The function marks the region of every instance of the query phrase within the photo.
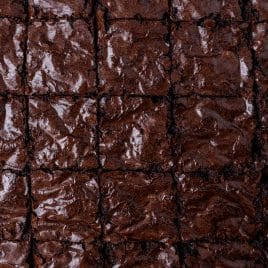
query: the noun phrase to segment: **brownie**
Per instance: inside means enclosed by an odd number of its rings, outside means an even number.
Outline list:
[[[89,15],[92,10],[93,4],[93,0],[38,0],[29,0],[29,8],[30,16],[34,18],[40,18],[63,17],[69,17],[71,16],[76,17],[85,17]]]
[[[25,26],[21,23],[14,21],[16,20],[4,19],[0,19],[0,33],[1,31],[0,40],[0,45],[1,49],[0,56],[0,93],[13,93],[22,94],[24,90],[23,89],[22,80],[20,74],[22,70],[23,58],[23,48],[24,42]]]
[[[148,169],[167,170],[172,167],[173,163],[171,158],[170,139],[167,129],[168,121],[167,123],[168,114],[166,101],[162,100],[155,101],[149,98],[131,97],[103,97],[100,104],[101,111],[100,130],[100,158],[102,166],[107,169],[122,169],[126,168],[131,169]]]
[[[167,95],[170,84],[169,78],[170,60],[168,54],[169,50],[169,46],[165,39],[167,35],[168,31],[167,27],[161,22],[157,21],[145,21],[141,22],[132,20],[127,20],[113,21],[109,24],[109,28],[106,27],[101,15],[99,15],[99,66],[100,92],[109,93],[119,95],[125,94],[156,95],[163,96]]]
[[[142,172],[108,172],[101,175],[101,192],[103,203],[102,203],[104,218],[104,237],[105,241],[115,244],[129,239],[153,241],[160,241],[164,243],[170,243],[178,241],[178,235],[176,225],[176,220],[177,216],[176,210],[175,193],[172,184],[172,178],[169,174],[151,173],[147,174]]]
[[[255,128],[253,105],[252,99],[240,98],[208,98],[191,97],[187,98],[181,98],[176,100],[174,116],[177,130],[176,137],[176,143],[175,147],[177,156],[176,161],[178,171],[182,166],[183,172],[191,172],[199,170],[221,170],[229,166],[232,166],[240,169],[251,164],[252,160],[251,155],[251,151]]]
[[[27,198],[28,192],[28,188],[26,179],[24,176],[20,176],[10,171],[0,171],[0,180],[1,178],[0,187],[0,241],[7,240],[20,240],[26,227],[26,221],[28,206]]]
[[[96,100],[89,98],[83,98],[75,99],[71,97],[57,97],[45,98],[31,97],[29,103],[29,123],[32,139],[32,166],[34,169],[42,167],[53,169],[56,168],[69,168],[73,167],[86,168],[97,168],[96,143],[96,126],[97,122],[96,109]]]
[[[221,17],[221,19],[228,20],[238,21],[242,20],[241,11],[239,4],[239,0],[192,0],[187,1],[183,0],[172,0],[172,16],[174,20],[187,21],[196,20],[201,19],[207,17]]]
[[[37,240],[46,241],[50,240],[61,241],[79,242],[84,241],[93,241],[100,235],[100,225],[98,217],[99,189],[96,175],[89,173],[73,173],[65,171],[56,171],[51,173],[40,171],[34,171],[31,176],[32,180],[32,192],[34,217],[32,219],[32,223],[34,236]]]
[[[250,49],[247,47],[248,42],[247,37],[248,25],[236,23],[221,23],[215,20],[207,19],[203,24],[199,25],[193,22],[184,22],[178,25],[173,25],[172,30],[172,42],[173,52],[172,57],[173,61],[172,76],[172,82],[174,85],[174,91],[177,96],[188,96],[194,93],[201,95],[212,96],[242,96],[248,94],[252,91],[253,80],[252,79],[252,62]]]
[[[261,186],[262,190],[262,202],[263,208],[264,226],[264,237],[266,238],[267,242],[267,247],[268,245],[268,166],[266,166],[262,171],[262,182]],[[267,258],[268,256],[268,250],[267,251]],[[268,247],[266,248],[268,249]]]
[[[24,4],[24,0],[3,0],[1,1],[0,2],[0,17],[13,17],[24,18],[26,14],[25,15]],[[4,33],[3,29],[2,31],[1,29],[1,35]],[[1,47],[2,49],[2,46]]]
[[[12,169],[19,170],[23,169],[26,163],[25,133],[24,116],[25,106],[23,102],[20,98],[0,97],[0,154],[0,169]]]
[[[172,246],[154,242],[129,242],[122,243],[117,245],[112,245],[112,244],[108,246],[108,263],[107,267],[118,267],[122,268],[137,267],[156,267],[161,268],[176,267],[180,267],[179,258],[174,247]]]
[[[126,0],[100,0],[101,4],[106,8],[109,13],[109,17],[118,19],[119,18],[134,18],[141,17],[149,19],[157,19],[159,20],[163,18],[166,13],[168,13],[168,0],[145,0],[147,1],[141,0],[134,0],[130,1]]]
[[[77,267],[102,267],[101,257],[99,251],[98,246],[91,244],[81,245],[83,244],[62,243],[58,241],[50,241],[46,242],[38,242],[34,254],[34,263],[36,268],[55,267],[68,267],[72,268]]]
[[[28,51],[27,56],[28,83],[29,87],[29,93],[43,94],[50,93],[81,94],[86,94],[95,92],[96,76],[94,58],[94,45],[92,31],[90,25],[83,20],[76,20],[72,22],[62,19],[55,21],[34,21],[29,27]]]
[[[183,241],[206,239],[235,239],[246,240],[253,239],[261,229],[260,218],[260,211],[257,211],[256,204],[257,197],[261,191],[259,186],[261,175],[257,172],[251,172],[248,174],[236,174],[225,176],[212,176],[208,178],[196,175],[181,174],[178,178],[178,196],[180,197],[181,205],[180,232]]]
[[[227,241],[221,244],[211,243],[193,243],[190,248],[185,257],[185,267],[247,267],[262,268],[266,267],[264,257],[262,252],[256,247],[252,246],[247,243],[231,242]]]
[[[250,0],[252,4],[253,11],[257,17],[257,20],[261,21],[266,20],[268,20],[268,2],[265,0]]]
[[[28,242],[10,241],[3,241],[1,242],[0,243],[0,265],[2,268],[23,267],[29,267],[28,261],[29,251],[29,244]]]

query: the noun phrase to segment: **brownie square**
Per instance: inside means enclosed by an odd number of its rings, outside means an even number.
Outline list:
[[[127,242],[116,245],[108,245],[108,263],[107,267],[118,267],[122,268],[137,267],[180,267],[179,258],[174,247],[170,245],[165,245],[160,243],[152,242]]]
[[[251,245],[247,243],[231,242],[226,241],[224,244],[208,243],[192,243],[185,257],[185,263],[186,267],[251,267],[262,268],[266,267],[265,264],[265,260],[263,254],[260,249]]]
[[[151,95],[157,95],[162,96],[167,95],[170,84],[169,78],[170,60],[168,54],[169,50],[169,46],[165,39],[168,33],[167,27],[162,22],[156,21],[145,21],[141,22],[132,20],[116,21],[112,21],[108,29],[100,17],[99,30],[99,44],[100,48],[99,57],[99,65],[100,91],[117,95],[128,94]]]
[[[36,268],[47,267],[102,267],[101,257],[97,246],[93,244],[89,244],[83,245],[82,244],[62,243],[58,241],[49,241],[47,242],[38,242],[34,254],[34,262]]]
[[[12,98],[0,97],[0,160],[0,169],[10,169],[21,170],[25,167],[26,161],[25,134],[24,115],[25,108],[23,103],[20,98]]]
[[[27,199],[28,191],[27,182],[25,177],[16,175],[16,174],[9,171],[1,171],[0,174],[0,236],[0,240],[17,240],[21,239],[24,231],[26,227],[27,206]]]
[[[251,163],[251,150],[255,127],[253,105],[251,99],[241,98],[206,98],[192,97],[190,98],[182,98],[176,100],[176,106],[174,115],[176,124],[177,132],[176,142],[177,162],[178,167],[182,166],[183,172],[191,172],[199,170],[220,170],[230,166],[237,167],[244,167]]]
[[[81,98],[77,99],[70,97],[52,97],[48,99],[35,97],[30,99],[29,104],[29,123],[32,139],[32,166],[34,169],[42,167],[53,169],[54,168],[71,168],[75,167],[84,168],[97,168],[96,143],[96,126],[97,122],[96,113],[96,100],[89,98]]]
[[[170,243],[178,241],[178,235],[176,225],[176,206],[174,189],[173,189],[171,176],[167,174],[151,173],[147,174],[140,172],[118,172],[110,172],[102,174],[101,179],[101,191],[103,203],[104,221],[104,237],[105,241],[115,244],[129,239],[153,241],[159,241],[165,243]]]
[[[182,240],[187,241],[205,239],[232,239],[249,240],[254,238],[261,229],[260,218],[259,220],[260,212],[256,207],[257,196],[260,194],[260,174],[257,172],[250,172],[250,174],[231,174],[227,177],[219,176],[215,176],[207,178],[200,175],[193,175],[183,174],[178,177],[178,194],[180,198],[181,204],[180,231]]]
[[[266,20],[268,19],[268,2],[265,0],[251,0],[253,11],[254,11],[256,16],[257,16],[257,20],[261,21]]]
[[[14,21],[16,20],[4,19],[0,19],[0,33],[1,31],[0,40],[0,45],[1,49],[0,56],[0,93],[16,93],[21,94],[24,92],[20,72],[22,71],[23,57],[23,48],[24,42],[25,26],[21,23]]]
[[[173,25],[172,32],[173,54],[172,82],[174,86],[176,96],[187,96],[195,93],[200,95],[213,96],[240,96],[252,91],[253,80],[252,79],[252,62],[250,49],[247,46],[247,25],[234,23],[233,24],[225,23],[222,24],[214,20],[205,20],[203,24],[199,25],[192,23],[184,22],[178,25]]]
[[[25,17],[24,2],[24,0],[4,0],[0,1],[0,17],[17,17],[21,18]],[[5,31],[1,30],[1,34],[5,33],[3,32]],[[2,49],[2,46],[1,47]]]
[[[4,268],[19,267],[29,267],[28,259],[29,253],[29,244],[30,243],[21,241],[22,242],[14,241],[2,241],[0,244],[0,266]]]
[[[97,178],[94,174],[90,173],[85,174],[81,173],[73,173],[65,171],[56,171],[51,173],[40,171],[34,171],[32,174],[32,191],[34,216],[32,222],[34,236],[37,240],[46,241],[50,240],[78,242],[85,241],[93,241],[100,233],[100,225],[98,217],[99,189],[97,182]]]
[[[34,21],[29,27],[29,34],[27,60],[28,80],[28,84],[30,93],[42,94],[51,93],[80,94],[85,94],[95,92],[96,76],[94,58],[94,47],[93,36],[91,28],[84,20],[76,20],[72,22],[62,19],[57,21]]]
[[[173,163],[171,158],[170,139],[167,129],[167,123],[168,114],[166,101],[162,100],[153,100],[149,98],[129,97],[103,97],[100,104],[101,109],[100,132],[100,157],[102,166],[107,169],[116,169],[120,168],[139,169],[139,168],[148,169],[167,170],[172,167]]]
[[[209,16],[216,17],[220,17],[223,19],[228,20],[241,21],[242,19],[241,14],[241,10],[239,4],[239,0],[193,0],[186,1],[184,0],[172,0],[172,16],[174,20],[180,20],[185,21],[198,20]]]
[[[163,18],[164,14],[168,13],[168,0],[145,0],[147,1],[134,0],[130,1],[126,0],[102,0],[101,2],[103,6],[107,9],[111,18],[130,18],[141,17],[149,19],[159,19],[159,20]]]
[[[77,17],[81,17],[85,16],[86,17],[92,11],[93,1],[94,0],[37,0],[29,0],[29,8],[30,16],[35,18],[39,18],[62,17],[71,17],[69,16]]]

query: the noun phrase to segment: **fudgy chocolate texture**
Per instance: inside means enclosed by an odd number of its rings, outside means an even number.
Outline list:
[[[203,1],[197,0],[172,0],[172,16],[174,20],[187,21],[196,20],[211,16],[214,17],[218,16],[224,19],[238,21],[242,20],[241,11],[239,4],[240,0],[201,0]]]
[[[179,171],[181,167],[184,172],[191,172],[201,170],[221,170],[229,166],[233,166],[239,168],[248,165],[252,162],[251,153],[252,143],[254,136],[255,127],[253,106],[252,99],[240,98],[206,98],[191,97],[187,98],[181,98],[176,100],[175,114],[174,114],[177,131],[175,145],[177,157],[176,165]]]
[[[180,267],[179,259],[174,247],[158,243],[152,242],[127,242],[116,245],[108,244],[108,260],[106,265],[109,267],[119,267],[123,268],[136,267],[157,267],[161,268],[172,267]]]
[[[19,170],[23,169],[26,163],[25,132],[24,118],[25,106],[22,99],[18,98],[4,97],[0,97],[0,169],[12,169]]]
[[[1,49],[0,54],[0,93],[8,93],[6,92],[14,93],[23,94],[23,88],[20,73],[22,71],[23,57],[23,46],[25,30],[25,25],[14,20],[6,19],[0,19],[0,33],[1,31],[0,40],[0,45]],[[1,2],[0,5],[1,8]]]
[[[262,202],[263,208],[264,226],[264,235],[266,239],[266,245],[268,246],[268,168],[267,166],[263,169],[262,176]],[[268,247],[265,247],[267,248],[266,252],[268,255]]]
[[[255,14],[254,15],[258,18],[256,19],[260,21],[267,20],[268,18],[268,2],[265,0],[253,0],[249,1],[252,3],[253,10]]]
[[[172,48],[173,52],[172,57],[173,61],[172,72],[172,82],[174,85],[174,91],[177,96],[188,96],[195,93],[200,95],[213,96],[240,96],[252,93],[253,80],[252,79],[252,62],[250,49],[247,47],[248,42],[247,37],[248,25],[235,23],[221,23],[215,20],[207,19],[200,25],[193,22],[184,22],[177,25],[173,24],[172,35]]]
[[[76,167],[83,168],[97,168],[96,143],[96,126],[97,122],[96,113],[96,100],[89,98],[82,98],[76,99],[69,97],[53,97],[45,99],[35,97],[29,99],[29,124],[32,140],[32,167],[35,169],[41,167],[53,169],[55,168],[72,168]]]
[[[181,236],[183,241],[206,239],[233,239],[248,240],[252,237],[255,237],[261,230],[260,211],[256,210],[257,197],[260,191],[259,187],[261,175],[260,173],[250,171],[249,174],[235,175],[230,175],[226,177],[220,176],[215,176],[207,178],[196,175],[192,176],[187,174],[183,174],[178,177],[178,193],[180,197],[181,204],[180,227]]]
[[[34,21],[29,27],[27,62],[28,79],[29,93],[43,94],[50,93],[81,94],[87,94],[96,91],[95,85],[96,79],[94,57],[94,48],[92,31],[89,25],[83,20],[76,20],[72,23],[64,18],[57,21]]]
[[[26,178],[23,176],[19,176],[9,171],[1,171],[0,174],[0,241],[9,240],[18,240],[22,239],[23,232],[26,227],[26,219],[28,208],[28,202],[27,200],[28,190]],[[0,244],[0,252],[1,250],[1,242]],[[0,259],[1,261],[1,254]]]
[[[99,67],[100,91],[102,92],[119,95],[126,94],[155,95],[163,96],[167,95],[170,84],[169,79],[170,59],[168,55],[169,50],[169,46],[166,41],[167,31],[167,27],[162,22],[156,21],[148,21],[140,22],[132,20],[126,21],[112,21],[107,30],[100,12],[99,17],[99,44],[100,48],[99,55]]]
[[[24,0],[2,0],[0,3],[0,17],[15,17],[22,18],[26,16],[24,5]],[[3,30],[1,30],[1,34],[3,34]],[[1,47],[2,49],[2,46]]]
[[[265,258],[260,250],[256,247],[251,246],[247,243],[231,242],[225,242],[221,244],[211,243],[193,243],[190,248],[185,257],[185,266],[188,267],[251,267],[262,268],[266,267],[265,264]]]
[[[71,17],[69,16],[78,17],[85,17],[89,15],[91,13],[93,4],[93,0],[38,0],[29,0],[29,12],[31,17],[35,18],[39,18],[62,17]]]
[[[167,12],[168,14],[168,0],[145,0],[147,1],[141,0],[134,0],[130,1],[126,0],[100,0],[101,3],[107,10],[110,18],[127,18],[142,17],[148,19],[162,19]]]
[[[101,175],[101,189],[103,204],[104,220],[104,239],[108,242],[115,244],[130,239],[138,240],[157,241],[164,243],[178,242],[178,235],[176,225],[176,212],[175,193],[172,184],[172,177],[167,174],[152,173],[148,174],[140,172],[108,172]]]
[[[90,242],[95,240],[100,234],[100,225],[98,217],[99,191],[96,175],[89,173],[85,174],[81,173],[74,173],[57,171],[49,173],[41,171],[36,171],[31,174],[32,182],[33,209],[34,215],[32,219],[33,233],[35,238],[40,241],[47,241],[51,240],[77,242],[86,241]]]
[[[153,168],[163,170],[167,170],[172,167],[173,163],[171,158],[170,139],[168,132],[168,124],[167,120],[168,116],[168,109],[167,102],[163,100],[153,100],[149,98],[129,97],[103,97],[100,104],[101,114],[102,114],[99,128],[101,133],[100,138],[100,159],[103,167],[109,169],[116,169],[120,168],[139,169],[139,168],[148,169]]]
[[[92,267],[103,267],[98,246],[91,244],[86,243],[85,245],[79,244],[66,243],[62,243],[58,241],[50,241],[48,242],[38,242],[34,254],[34,261],[35,267],[39,268],[50,267],[79,267],[83,268]]]

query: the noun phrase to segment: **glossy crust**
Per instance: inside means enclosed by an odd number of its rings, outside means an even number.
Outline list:
[[[32,191],[34,216],[32,222],[34,236],[37,240],[46,241],[50,240],[78,242],[85,241],[93,241],[100,235],[100,225],[98,217],[99,189],[97,182],[97,178],[94,174],[90,173],[85,174],[56,171],[51,173],[47,173],[40,171],[36,171],[32,173]]]
[[[252,79],[252,62],[250,49],[247,46],[248,42],[247,37],[248,25],[235,23],[221,23],[215,20],[207,19],[200,25],[185,22],[178,25],[173,25],[172,34],[173,54],[172,82],[175,88],[175,94],[179,96],[189,96],[195,93],[200,95],[213,96],[240,96],[248,94],[252,91],[253,80]]]
[[[25,26],[21,23],[18,23],[14,20],[4,19],[0,19],[0,33],[1,31],[0,40],[0,45],[1,49],[0,56],[0,93],[8,93],[6,92],[22,94],[24,93],[20,73],[22,71],[23,57],[23,46],[25,30]]]
[[[268,2],[265,0],[251,0],[252,6],[253,7],[253,11],[255,11],[255,15],[257,19],[257,20],[261,21],[266,20],[268,19]]]
[[[26,15],[24,7],[24,0],[4,0],[0,1],[0,17],[15,17],[24,18]],[[1,31],[1,35],[3,33],[2,29]],[[1,47],[2,49],[2,46]]]
[[[191,98],[182,98],[176,100],[175,119],[177,131],[176,138],[176,150],[178,155],[176,164],[178,169],[182,168],[184,172],[191,172],[199,170],[221,170],[229,166],[237,168],[243,167],[248,165],[252,162],[251,155],[252,141],[255,128],[255,124],[253,118],[254,114],[252,100],[244,98],[215,98],[211,99],[207,98],[189,97]]]
[[[160,241],[164,243],[170,243],[179,241],[176,226],[176,207],[174,191],[172,185],[172,177],[167,174],[163,174],[151,173],[150,175],[140,172],[108,172],[101,175],[101,188],[103,203],[103,210],[105,213],[104,237],[107,242],[116,243],[129,239],[153,241]]]
[[[82,20],[76,20],[72,23],[63,19],[56,21],[34,21],[29,27],[28,51],[27,56],[28,84],[30,93],[44,94],[49,93],[82,94],[87,94],[95,92],[95,81],[96,79],[94,57],[94,49],[92,32],[87,23]]]
[[[152,99],[148,98],[128,97],[129,98],[119,97],[106,97],[101,100],[100,106],[102,115],[100,125],[100,155],[101,163],[104,168],[113,169],[124,168],[137,169],[141,168],[146,169],[155,168],[153,169],[167,170],[171,168],[173,164],[171,160],[170,138],[167,132],[168,125],[167,118],[168,118],[167,103],[163,100],[159,100],[154,103]]]
[[[30,114],[29,123],[32,139],[32,163],[33,169],[43,167],[53,169],[54,167],[63,168],[79,167],[80,168],[93,168],[97,167],[96,145],[96,138],[95,134],[97,121],[96,116],[96,100],[89,98],[81,98],[77,99],[69,97],[52,97],[48,99],[36,98],[30,98],[29,105]]]
[[[256,207],[257,197],[260,192],[260,182],[261,174],[257,172],[250,172],[249,174],[235,175],[230,175],[225,178],[222,176],[219,177],[215,176],[209,178],[198,176],[192,176],[183,174],[178,177],[178,193],[181,203],[180,232],[183,241],[206,239],[216,239],[220,240],[229,239],[234,239],[247,240],[257,235],[261,229],[260,212]]]
[[[100,48],[99,57],[99,66],[100,88],[101,92],[104,92],[118,95],[127,94],[154,95],[163,96],[167,95],[170,83],[169,78],[170,59],[168,55],[169,47],[165,40],[167,33],[167,27],[160,22],[152,21],[141,23],[133,20],[125,21],[112,21],[108,29],[105,27],[103,19],[100,13],[99,18],[99,44]]]

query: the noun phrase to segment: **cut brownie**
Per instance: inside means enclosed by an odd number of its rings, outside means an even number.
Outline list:
[[[95,135],[97,122],[96,115],[96,104],[95,100],[88,98],[74,99],[70,97],[52,97],[48,99],[31,98],[29,102],[29,124],[32,137],[33,156],[32,163],[33,168],[43,167],[53,169],[54,167],[63,168],[77,167],[82,168],[93,168],[97,167],[96,145],[96,139]]]
[[[26,16],[24,8],[24,0],[4,0],[0,1],[0,17],[17,17],[22,18]],[[1,30],[1,34],[5,33],[3,32],[5,31]],[[1,47],[2,49],[2,46]]]
[[[0,160],[0,167],[6,169],[13,169],[20,170],[24,168],[26,163],[25,133],[24,132],[25,128],[24,121],[24,114],[25,108],[23,103],[20,98],[10,98],[0,97]]]
[[[0,236],[0,240],[20,240],[26,227],[27,206],[28,200],[27,202],[28,189],[27,185],[26,178],[22,176],[19,176],[9,171],[1,171],[0,174]]]
[[[160,241],[164,243],[170,243],[178,241],[178,237],[176,225],[176,211],[175,194],[172,185],[172,179],[170,175],[154,173],[147,174],[140,172],[108,172],[101,175],[101,189],[103,202],[104,222],[104,239],[108,242],[115,244],[129,239],[153,241]]]
[[[251,99],[241,98],[212,98],[214,99],[204,98],[193,97],[189,98],[182,98],[176,100],[175,118],[177,130],[176,144],[177,158],[176,164],[179,170],[181,165],[184,172],[189,172],[196,171],[201,169],[220,170],[228,166],[243,167],[251,163],[252,160],[251,155],[252,142],[255,128],[253,105]]]
[[[29,0],[29,4],[30,16],[36,18],[40,18],[59,17],[68,16],[79,17],[88,16],[92,10],[93,2],[93,0],[38,0]]]
[[[130,97],[126,98],[120,97],[104,97],[101,102],[101,112],[102,114],[100,126],[100,156],[101,162],[104,168],[111,169],[125,168],[134,169],[142,168],[147,169],[154,168],[160,170],[168,170],[173,164],[171,158],[170,139],[167,130],[167,102],[158,99],[154,102],[151,98],[142,98]]]
[[[108,244],[108,262],[107,267],[118,267],[122,268],[137,267],[157,267],[161,268],[176,267],[180,267],[179,259],[174,247],[154,242],[127,242],[116,245]]]
[[[30,93],[45,94],[49,92],[56,93],[75,94],[85,94],[95,92],[95,82],[96,78],[94,58],[94,48],[92,31],[84,20],[76,20],[71,23],[66,20],[58,20],[60,21],[34,22],[29,27],[29,34],[27,60],[28,80]]]
[[[132,1],[124,0],[101,0],[102,5],[107,9],[111,18],[130,18],[141,17],[149,19],[162,19],[168,11],[168,0],[145,0],[147,1],[141,0],[130,0]]]
[[[25,30],[25,26],[21,23],[17,22],[13,20],[5,19],[0,19],[0,33],[1,31],[0,40],[0,45],[1,49],[0,56],[0,93],[4,93],[9,92],[15,93],[22,94],[24,90],[23,89],[22,80],[20,74],[22,70],[23,58],[23,46]]]
[[[181,236],[183,241],[206,239],[238,239],[247,241],[254,238],[261,229],[260,218],[260,212],[256,207],[256,201],[260,191],[260,174],[256,172],[251,172],[247,175],[229,174],[228,177],[219,176],[215,176],[207,178],[196,175],[192,176],[183,174],[178,177],[178,194],[182,205],[181,209],[180,228]]]
[[[252,4],[253,10],[257,16],[257,18],[259,21],[268,20],[268,4],[267,0],[250,0]]]
[[[98,217],[99,189],[96,176],[91,173],[84,174],[82,173],[75,173],[56,171],[51,173],[40,171],[36,171],[32,173],[32,191],[34,216],[32,221],[34,236],[37,240],[45,241],[49,240],[78,242],[83,241],[93,241],[100,235],[100,225]]]
[[[34,254],[34,260],[36,268],[53,267],[68,267],[72,268],[79,267],[83,268],[90,267],[94,267],[99,268],[103,267],[102,264],[101,257],[98,246],[91,244],[81,245],[83,244],[62,243],[58,241],[51,241],[47,242],[38,242]]]
[[[224,23],[220,23],[214,20],[205,20],[203,24],[189,23],[185,22],[178,25],[173,25],[172,33],[173,53],[172,84],[174,84],[175,94],[179,96],[188,96],[196,93],[200,95],[213,96],[240,96],[248,94],[252,91],[252,62],[250,49],[247,46],[248,42],[247,37],[248,24]]]
[[[157,95],[167,95],[169,87],[169,78],[170,60],[168,55],[169,49],[169,45],[164,41],[168,32],[167,27],[160,22],[154,21],[139,22],[134,20],[124,21],[112,21],[108,29],[105,26],[100,15],[99,17],[100,24],[99,35],[99,42],[100,46],[99,59],[99,66],[100,88],[101,92],[107,92],[118,95],[124,94]]]
[[[212,17],[220,17],[223,19],[238,21],[242,20],[241,14],[241,10],[239,5],[240,1],[238,0],[201,0],[203,1],[197,0],[172,0],[172,16],[174,20],[181,20],[185,21],[196,20],[211,16]]]

